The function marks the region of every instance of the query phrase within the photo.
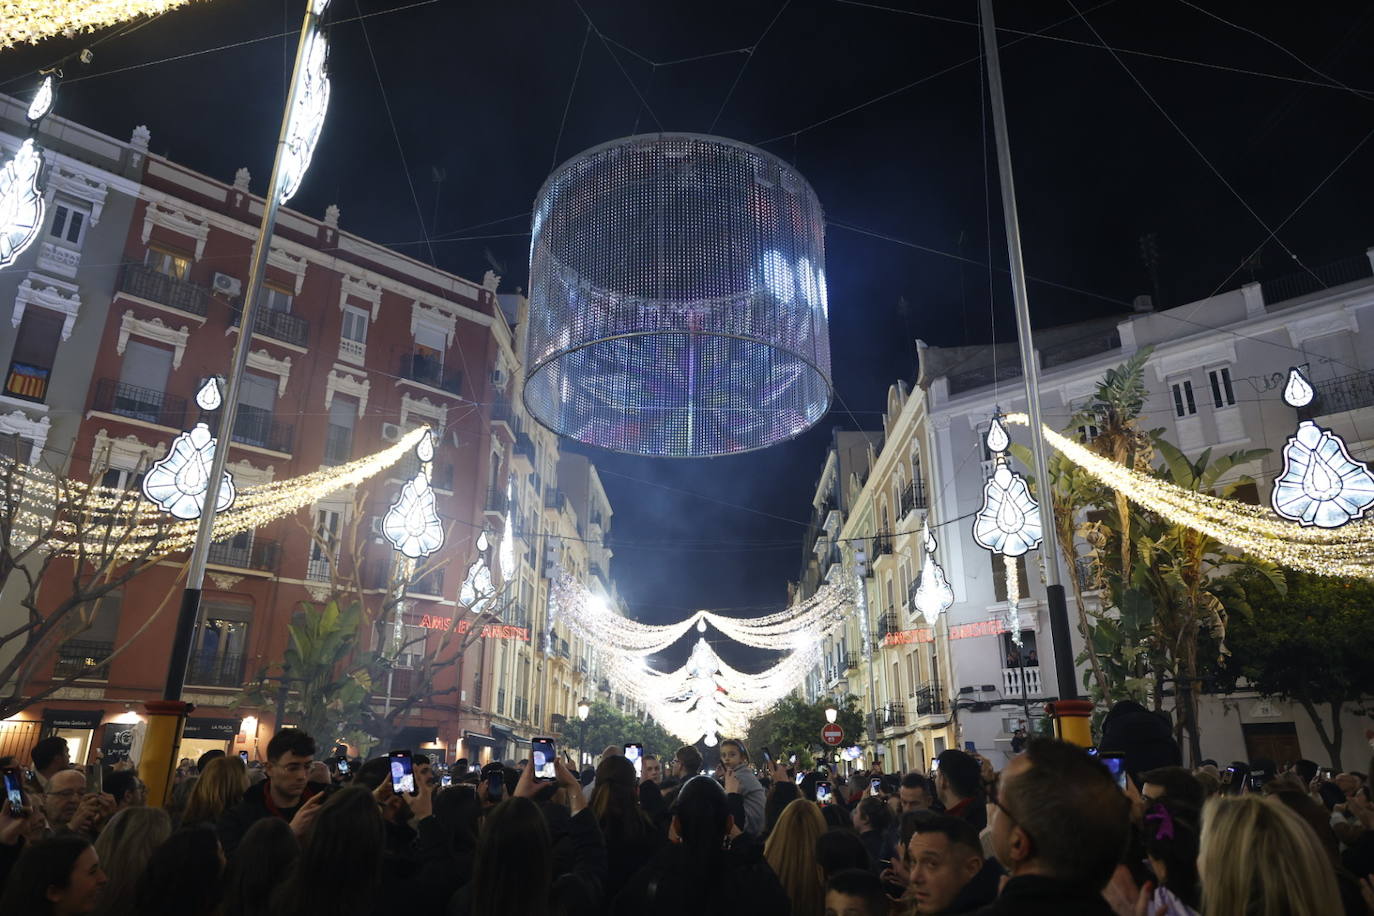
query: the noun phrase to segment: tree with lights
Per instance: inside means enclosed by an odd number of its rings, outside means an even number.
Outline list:
[[[644,754],[656,756],[666,762],[684,742],[669,733],[657,721],[647,716],[642,719],[628,714],[606,701],[599,699],[589,704],[587,720],[568,719],[563,723],[559,736],[563,745],[590,754],[594,761],[607,746],[623,746],[627,742],[638,742],[644,744]]]
[[[750,723],[747,742],[756,763],[761,761],[761,750],[767,747],[775,760],[793,752],[798,753],[798,766],[811,767],[815,760],[815,753],[830,750],[821,741],[821,732],[827,723],[826,709],[832,707],[837,711],[836,721],[850,744],[856,743],[864,727],[864,716],[859,697],[850,694],[841,700],[822,699],[814,703],[809,703],[790,693],[769,710]]]
[[[129,511],[141,498],[136,485],[122,489],[99,487],[48,473],[17,455],[0,455],[0,587],[23,608],[21,616],[0,628],[0,719],[10,717],[107,666],[143,634],[168,605],[171,590],[128,639],[107,649],[93,650],[84,658],[64,653],[74,664],[38,689],[31,689],[36,676],[57,658],[64,644],[76,647],[98,619],[102,602],[140,573],[164,559],[163,538],[173,519],[150,522]],[[97,464],[109,459],[97,455]]]

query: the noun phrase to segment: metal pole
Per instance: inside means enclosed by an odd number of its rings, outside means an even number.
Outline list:
[[[228,457],[237,412],[240,383],[250,349],[255,317],[272,236],[280,205],[279,180],[292,114],[301,87],[304,55],[310,38],[314,35],[319,17],[317,0],[310,0],[307,6],[264,205],[264,209],[249,275],[239,331],[220,411],[216,446],[197,535],[190,557],[186,585],[182,599],[163,697],[167,700],[179,700],[183,690],[191,645],[199,613],[208,551],[212,541],[219,487]]]
[[[1065,591],[1061,584],[1050,481],[1041,426],[1037,365],[1029,316],[1028,297],[1016,205],[1003,90],[992,0],[980,0],[983,35],[986,54],[990,103],[993,120],[1010,272],[1017,325],[1022,371],[1026,389],[1031,442],[1043,529],[1042,551],[1052,643],[1055,655],[1059,699],[1076,699],[1077,692],[1073,650],[1069,632]]]

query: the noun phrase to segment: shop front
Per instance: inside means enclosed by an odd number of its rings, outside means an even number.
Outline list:
[[[227,754],[236,753],[234,742],[239,733],[241,720],[237,718],[205,718],[189,717],[186,723],[181,742],[179,756],[195,762],[204,753],[214,750],[222,751]]]
[[[95,743],[95,732],[99,727],[104,716],[104,712],[100,710],[77,710],[48,708],[43,711],[42,727],[43,737],[56,736],[66,739],[71,763],[79,766],[91,762],[91,753]]]
[[[461,741],[462,745],[461,756],[468,758],[470,768],[477,769],[495,759],[495,751],[498,742],[494,737],[464,730]]]

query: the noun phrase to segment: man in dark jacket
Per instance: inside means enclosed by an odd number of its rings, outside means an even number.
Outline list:
[[[978,911],[979,916],[1033,916],[1071,913],[1080,916],[1110,916],[1111,912],[1101,893],[1121,859],[1130,830],[1130,804],[1104,766],[1078,747],[1054,739],[1033,739],[1024,754],[1014,758],[1001,775],[991,826],[994,847],[998,859],[1011,875],[995,902]]]
[[[987,824],[986,802],[982,792],[982,776],[980,763],[970,755],[957,749],[946,749],[937,757],[938,770],[934,779],[939,799],[948,815],[967,821],[977,830],[981,831]]]
[[[315,740],[301,729],[285,728],[275,734],[267,746],[267,779],[249,788],[240,802],[223,813],[217,827],[221,843],[226,854],[232,853],[254,822],[269,817],[278,817],[293,825],[293,829],[302,830],[311,818],[311,811],[318,810],[319,802],[314,802],[303,816],[298,817],[311,799],[324,787],[308,784],[308,771],[316,750]]]
[[[966,914],[996,899],[1001,870],[994,861],[984,859],[978,831],[968,822],[956,817],[920,812],[907,822],[915,827],[904,848],[911,896],[915,899],[915,913],[924,916],[928,914]]]

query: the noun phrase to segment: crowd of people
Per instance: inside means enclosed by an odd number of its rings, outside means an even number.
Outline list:
[[[288,727],[271,738],[263,767],[217,752],[181,766],[169,806],[155,807],[133,769],[108,771],[91,788],[59,738],[38,742],[28,767],[0,758],[11,790],[0,811],[0,914],[247,916],[386,914],[698,914],[710,911],[808,916],[1099,914],[1105,916],[1327,916],[1374,914],[1374,808],[1365,774],[1326,772],[1307,760],[1280,767],[1265,759],[1184,769],[1176,745],[1141,714],[1122,705],[1107,716],[1101,748],[1086,749],[1048,738],[1033,738],[998,771],[983,756],[952,749],[940,753],[927,772],[887,773],[879,765],[843,776],[824,764],[798,770],[792,753],[755,755],[738,739],[719,742],[719,764],[707,771],[695,746],[635,763],[614,746],[581,773],[559,759],[538,779],[535,760],[443,767],[414,754],[412,781],[396,783],[392,758],[352,759],[339,747],[324,758],[311,735]]]

